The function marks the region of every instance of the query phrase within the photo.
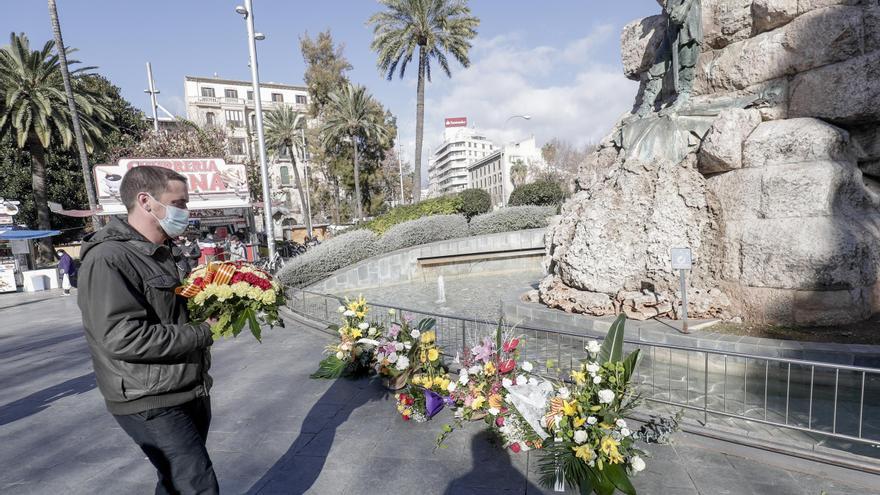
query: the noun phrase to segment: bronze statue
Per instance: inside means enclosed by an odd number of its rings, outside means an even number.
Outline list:
[[[689,99],[692,88],[703,35],[702,30],[700,0],[667,0],[664,7],[667,18],[667,26],[664,39],[657,51],[654,63],[643,75],[646,79],[639,108],[635,113],[640,116],[648,115],[657,104],[669,99],[674,100],[674,108],[678,107]]]

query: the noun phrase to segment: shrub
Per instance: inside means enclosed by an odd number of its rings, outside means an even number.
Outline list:
[[[509,206],[535,205],[542,206],[558,205],[563,202],[565,195],[559,183],[554,181],[545,179],[522,185],[515,188],[512,192],[508,202]]]
[[[513,206],[500,209],[496,211],[474,217],[471,221],[469,227],[470,235],[478,235],[546,227],[548,223],[548,218],[556,213],[556,208],[552,206]]]
[[[473,217],[490,211],[492,206],[491,196],[488,192],[482,189],[473,188],[462,190],[459,194],[462,203],[460,212],[470,221]]]
[[[449,239],[468,236],[467,220],[461,215],[434,215],[398,224],[391,228],[380,238],[379,243],[383,252],[389,252],[399,249]]]
[[[304,287],[328,277],[335,271],[339,269],[378,254],[377,235],[370,230],[359,229],[341,234],[311,249],[305,253],[290,260],[280,272],[278,278],[283,284],[298,287]]]
[[[388,212],[377,217],[364,226],[380,235],[385,233],[390,228],[398,224],[423,217],[435,215],[449,215],[461,212],[462,202],[460,197],[456,195],[449,195],[441,197],[429,199],[412,205],[403,205],[393,208]]]

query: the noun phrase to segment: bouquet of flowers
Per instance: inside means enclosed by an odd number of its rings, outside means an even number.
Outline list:
[[[194,322],[203,322],[210,318],[218,319],[211,328],[215,340],[224,337],[237,337],[247,323],[255,339],[261,341],[261,323],[271,327],[284,326],[277,309],[285,303],[284,291],[281,285],[266,272],[244,262],[212,262],[194,269],[181,287],[174,292],[188,299],[187,303],[191,318]]]
[[[413,376],[410,381],[411,384],[404,393],[397,394],[397,408],[402,417],[406,421],[412,420],[418,422],[425,422],[442,410],[449,400],[446,396],[448,386],[450,382],[449,376],[444,373],[433,377],[429,374]]]
[[[586,347],[589,357],[571,375],[572,382],[562,384],[555,389],[548,401],[543,424],[554,440],[544,444],[543,455],[540,465],[542,484],[563,492],[566,485],[579,487],[580,493],[613,494],[615,490],[634,495],[635,491],[627,476],[644,469],[645,464],[641,457],[642,452],[635,448],[633,435],[622,415],[635,405],[634,393],[628,384],[638,358],[638,349],[624,358],[622,354],[625,316],[621,315],[614,323],[602,345],[592,340]]]
[[[378,324],[367,321],[367,315],[370,309],[362,296],[352,301],[345,299],[345,306],[340,306],[338,310],[342,318],[342,325],[330,325],[328,329],[338,334],[339,341],[326,347],[327,356],[320,362],[319,367],[310,377],[334,379],[344,375],[349,376],[358,376],[369,371],[373,362],[374,351],[382,334],[382,327]]]
[[[426,358],[430,357],[429,363],[440,363],[440,353],[435,344],[436,340],[434,330],[435,320],[431,318],[422,319],[413,327],[413,316],[402,314],[402,322],[395,322],[391,324],[387,332],[378,339],[375,358],[375,362],[378,374],[386,381],[386,387],[393,390],[403,389],[415,368],[423,367],[424,363],[421,359],[423,350]]]
[[[457,406],[456,417],[462,420],[479,420],[489,415],[489,425],[501,413],[505,394],[504,384],[512,384],[515,376],[514,372],[517,368],[518,348],[522,339],[502,336],[500,325],[494,339],[486,336],[481,343],[471,348],[465,348],[460,360],[460,370],[458,380],[451,391],[451,397]]]

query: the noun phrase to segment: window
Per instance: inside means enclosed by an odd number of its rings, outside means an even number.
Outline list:
[[[296,95],[295,100],[297,104],[299,104],[303,105],[307,104],[307,97],[304,95]]]
[[[224,94],[226,98],[238,98],[238,93],[236,89],[225,89]]]
[[[230,138],[229,143],[230,155],[246,155],[245,142],[245,138]]]
[[[241,110],[225,110],[225,116],[227,124],[234,127],[240,127],[244,124],[243,113]]]
[[[216,96],[215,95],[214,88],[208,87],[202,87],[201,90],[201,96],[204,97],[208,97],[212,98]]]
[[[254,95],[253,91],[247,91],[247,100],[252,101],[253,101],[254,97]]]
[[[205,115],[205,121],[207,125],[214,125],[215,123],[215,114],[212,112],[207,112]]]
[[[289,186],[290,184],[290,177],[289,168],[286,166],[281,166],[280,169],[280,173],[281,185],[284,186]]]
[[[283,96],[281,93],[272,93],[271,96],[271,101],[276,102],[282,102],[284,101]]]

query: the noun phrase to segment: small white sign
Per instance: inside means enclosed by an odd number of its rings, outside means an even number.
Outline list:
[[[684,247],[686,248],[671,248],[671,257],[672,269],[676,270],[685,269],[692,269],[692,254],[690,248]]]

